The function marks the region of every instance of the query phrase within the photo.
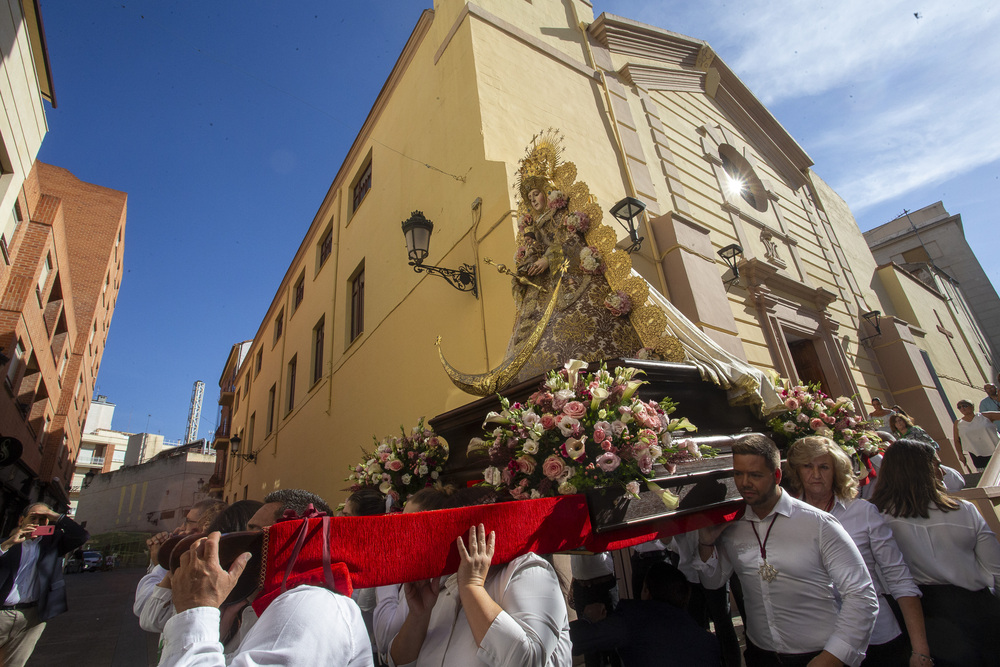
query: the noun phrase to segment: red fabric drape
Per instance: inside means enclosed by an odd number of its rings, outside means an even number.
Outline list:
[[[502,564],[528,552],[546,554],[583,548],[594,553],[619,549],[735,518],[741,503],[733,503],[717,509],[659,520],[610,532],[596,533],[591,525],[586,499],[582,494],[444,510],[368,517],[341,517],[328,519],[329,539],[323,540],[322,518],[280,522],[269,529],[263,593],[253,605],[259,614],[280,591],[304,521],[308,522],[304,540],[295,559],[286,587],[304,584],[324,585],[330,572],[323,567],[323,543],[327,543],[338,592],[349,594],[351,586],[363,588],[424,579],[454,573],[458,567],[457,536],[467,537],[470,526],[483,523],[487,531],[496,531],[496,547],[493,564]]]

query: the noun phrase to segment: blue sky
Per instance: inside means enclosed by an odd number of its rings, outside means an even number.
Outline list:
[[[232,343],[253,337],[276,288],[360,126],[427,1],[375,0],[365,3],[239,1],[175,2],[42,2],[58,108],[47,110],[49,130],[38,158],[70,170],[79,178],[129,193],[124,279],[95,390],[117,404],[114,428],[182,438],[194,380],[207,383],[200,435],[214,431],[219,376]],[[994,216],[1000,204],[1000,86],[992,67],[1000,60],[1000,12],[990,3],[973,1],[917,4],[844,0],[834,2],[595,0],[595,13],[605,11],[706,40],[767,106],[814,160],[816,171],[847,200],[863,230],[942,199],[949,212],[962,214],[966,234],[995,286],[1000,283]]]

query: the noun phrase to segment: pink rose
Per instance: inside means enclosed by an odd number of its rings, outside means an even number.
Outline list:
[[[824,421],[819,418],[812,418],[809,423],[811,429],[816,430],[821,429],[824,425]]]
[[[587,409],[583,403],[579,401],[569,401],[562,407],[563,414],[576,419],[580,419],[586,415]]]
[[[516,461],[519,469],[519,471],[527,475],[531,475],[534,471],[536,466],[536,462],[534,458],[528,455],[520,456]]]
[[[795,410],[799,408],[799,403],[797,399],[790,397],[785,402],[785,407],[789,410]]]
[[[546,414],[541,417],[541,424],[544,430],[550,430],[555,427],[556,424],[555,419],[551,414]]]
[[[542,472],[548,479],[555,480],[559,478],[567,469],[561,458],[555,455],[551,455],[542,463]]]
[[[635,419],[643,426],[647,428],[654,428],[658,429],[661,425],[658,413],[651,407],[641,402],[638,402],[632,412]]]

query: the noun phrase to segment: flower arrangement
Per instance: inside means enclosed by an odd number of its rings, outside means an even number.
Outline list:
[[[615,290],[608,295],[604,301],[604,305],[614,316],[619,317],[626,315],[631,312],[633,305],[631,299],[627,293],[621,290]]]
[[[619,487],[636,497],[642,482],[650,477],[655,463],[670,467],[682,460],[714,455],[717,451],[705,446],[700,447],[692,440],[675,439],[674,433],[697,430],[686,418],[670,419],[676,405],[667,397],[658,403],[640,400],[634,393],[645,381],[635,379],[638,369],[621,366],[612,373],[603,365],[594,373],[585,373],[587,362],[572,359],[563,369],[550,371],[542,386],[523,405],[501,398],[502,412],[489,412],[483,427],[492,428],[483,439],[474,439],[469,450],[481,449],[487,452],[490,465],[484,470],[484,483],[519,499],[572,494],[594,487]]]
[[[403,504],[411,494],[433,484],[440,477],[449,453],[447,441],[426,427],[423,417],[408,435],[401,426],[401,435],[384,437],[381,441],[376,439],[372,452],[363,451],[363,461],[352,468],[346,480],[352,482],[351,491],[356,491],[364,487],[374,487],[384,494],[391,496],[399,504]]]
[[[585,234],[588,230],[590,226],[590,218],[585,212],[579,211],[564,215],[563,224],[567,230],[574,233]]]
[[[594,246],[585,246],[580,252],[580,263],[581,271],[587,274],[594,275],[599,275],[603,273],[605,269],[603,258],[599,250]]]
[[[867,457],[879,453],[883,448],[883,442],[869,425],[857,416],[853,400],[845,396],[833,399],[820,390],[818,384],[781,387],[780,395],[784,401],[786,410],[768,421],[768,425],[775,433],[784,435],[790,442],[806,436],[817,435],[829,437],[850,455]]]
[[[566,194],[559,190],[553,190],[548,193],[547,199],[548,201],[548,207],[554,211],[564,208],[568,205],[568,198]]]

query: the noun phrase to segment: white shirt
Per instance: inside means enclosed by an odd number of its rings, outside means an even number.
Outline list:
[[[141,618],[143,609],[148,599],[153,593],[159,584],[166,576],[167,570],[159,565],[153,565],[148,568],[147,574],[142,577],[137,585],[133,611],[136,616]],[[161,627],[156,633],[162,631]]]
[[[160,666],[207,666],[229,664],[234,666],[277,665],[288,667],[340,667],[371,667],[373,663],[370,645],[359,608],[350,598],[319,587],[300,586],[286,592],[273,601],[245,636],[236,653],[225,657],[219,638],[220,611],[216,608],[201,607],[178,613],[168,621],[163,633],[164,643]]]
[[[708,562],[696,561],[703,585],[709,588],[721,588],[735,569],[742,585],[747,613],[747,636],[760,649],[789,654],[826,650],[848,665],[855,667],[862,661],[874,626],[878,605],[872,582],[858,549],[838,521],[832,516],[782,492],[774,508],[762,521],[750,508],[719,537],[717,548]],[[756,525],[761,541],[766,541],[767,562],[779,572],[772,582],[761,579],[758,569],[762,563],[759,544],[753,530]],[[834,587],[841,597],[839,605]]]
[[[18,569],[13,582],[11,590],[4,603],[6,605],[34,602],[38,600],[38,584],[36,574],[36,568],[39,555],[39,548],[38,539],[24,539],[21,545],[21,555]],[[0,555],[7,553],[0,548]]]
[[[610,552],[597,553],[599,554],[578,555],[574,554],[570,556],[570,560],[572,577],[576,580],[589,580],[614,575],[615,572],[613,558]]]
[[[685,576],[690,583],[700,583],[699,569],[696,563],[700,563],[698,530],[695,530],[673,536],[670,550],[679,555],[677,567]]]
[[[1000,543],[975,506],[965,500],[955,499],[961,505],[957,511],[943,512],[934,505],[928,509],[929,518],[896,518],[884,514],[887,522],[916,582],[920,584],[952,584],[973,591],[991,588],[1000,593]]]
[[[657,552],[667,549],[667,547],[660,539],[656,539],[633,546],[634,551],[638,553]]]
[[[880,596],[887,593],[897,599],[901,597],[921,597],[921,592],[914,582],[903,556],[893,538],[891,530],[876,507],[867,501],[858,499],[845,503],[837,498],[831,512],[841,523],[858,548],[872,577],[876,592]],[[892,640],[902,633],[891,607],[879,596],[879,612],[869,644],[880,645]]]
[[[490,596],[504,610],[495,618],[478,648],[461,604],[455,575],[446,578],[433,608],[426,636],[416,661],[406,665],[467,666],[483,664],[495,667],[571,667],[572,659],[567,610],[555,572],[549,563],[532,552],[517,558],[490,575],[484,586]],[[389,653],[392,641],[407,614],[405,596],[392,593],[396,587],[379,588],[379,600],[375,612],[376,640],[380,650]],[[388,662],[392,667],[404,667],[393,662],[390,655]]]
[[[980,413],[976,413],[971,421],[966,421],[962,419],[957,420],[959,436],[963,450],[981,456],[992,456],[1000,439],[997,431],[992,421]]]

